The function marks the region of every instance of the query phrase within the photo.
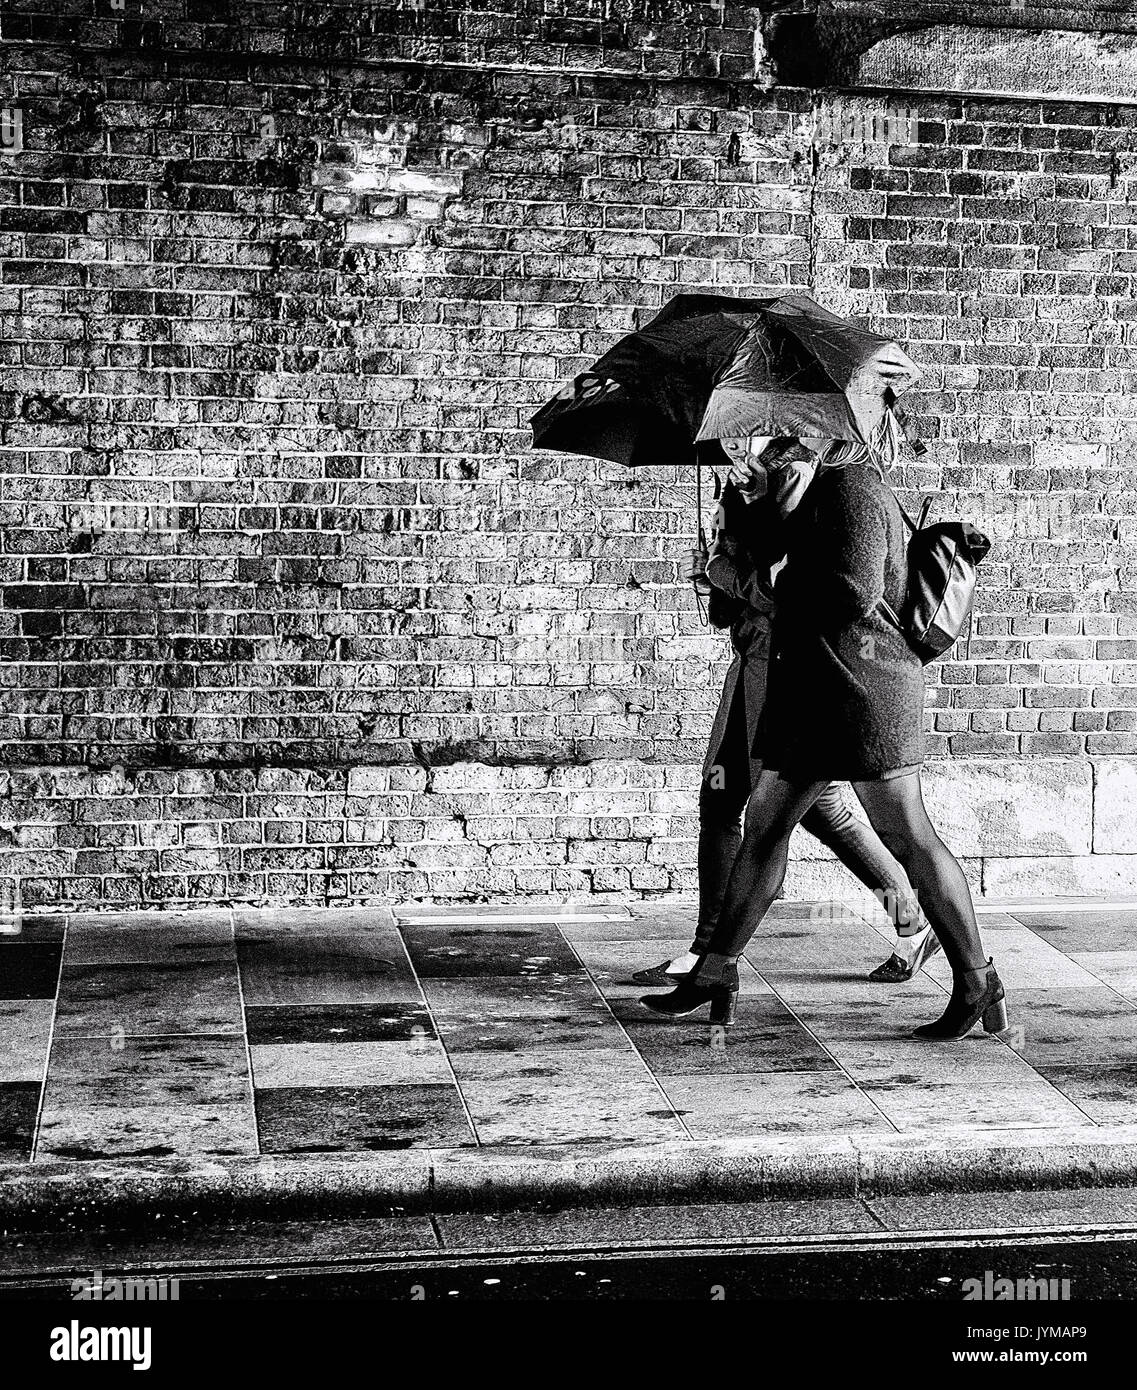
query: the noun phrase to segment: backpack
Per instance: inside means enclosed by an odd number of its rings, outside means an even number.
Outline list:
[[[960,636],[969,619],[977,581],[977,566],[990,550],[990,540],[969,523],[956,521],[925,525],[932,499],[925,499],[918,523],[913,521],[901,505],[900,510],[912,533],[907,550],[908,571],[907,590],[899,616],[883,599],[879,606],[901,631],[924,665],[947,652]]]

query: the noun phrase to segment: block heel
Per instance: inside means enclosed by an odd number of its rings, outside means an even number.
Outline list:
[[[710,1023],[727,1028],[734,1026],[736,1020],[737,990],[723,985],[711,1000]]]
[[[1009,1027],[1006,999],[1001,997],[989,1005],[982,1015],[982,1024],[984,1031],[990,1034],[1003,1032]]]

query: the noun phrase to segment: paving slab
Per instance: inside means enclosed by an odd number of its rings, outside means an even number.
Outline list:
[[[694,926],[694,902],[670,899],[610,908],[542,900],[528,904],[110,914],[25,918],[24,932],[0,945],[0,1211],[47,1211],[52,1201],[136,1210],[170,1193],[251,1208],[283,1201],[402,1202],[438,1210],[553,1194],[566,1203],[728,1195],[840,1197],[1070,1180],[1098,1184],[1131,1180],[1137,1147],[1137,908],[1097,900],[988,903],[980,918],[1008,985],[1012,1031],[998,1039],[977,1032],[959,1043],[915,1040],[912,1029],[941,1012],[951,979],[941,956],[909,985],[876,986],[865,976],[892,948],[887,922],[826,904],[778,902],[746,953],[736,1027],[726,1032],[699,1018],[667,1021],[644,1010],[630,973],[687,944]]]
[[[169,1104],[44,1107],[40,1115],[37,1154],[40,1159],[69,1159],[79,1161],[119,1157],[232,1156],[257,1153],[257,1145],[250,1107],[242,1104],[200,1104],[176,1105]]]
[[[0,1083],[41,1083],[45,1071],[54,1016],[54,1001],[50,999],[10,1000],[0,1000]]]
[[[251,1099],[245,1039],[232,1035],[175,1034],[162,1036],[60,1037],[55,1040],[44,1099],[44,1111],[63,1112],[71,1108],[240,1104]]]
[[[62,943],[21,941],[14,943],[8,940],[0,953],[0,1000],[52,999],[56,994],[62,954]]]
[[[134,925],[129,920],[112,922],[102,918],[97,926],[80,919],[69,929],[67,944],[68,967],[149,964],[161,965],[182,961],[201,964],[232,960],[233,927],[229,919],[203,914],[202,922],[182,915],[169,924]]]
[[[769,1134],[860,1133],[869,1130],[893,1131],[894,1126],[869,1092],[840,1070],[669,1076],[663,1079],[665,1093],[692,1137],[707,1139]]]
[[[331,1044],[411,1040],[435,1036],[434,1025],[428,1010],[421,1001],[395,1001],[357,1004],[327,1003],[283,1006],[245,1006],[246,1035],[250,1045],[325,1043]]]
[[[369,935],[338,930],[324,939],[320,952],[314,955],[306,939],[294,933],[280,938],[242,939],[236,949],[244,1000],[247,1007],[326,1003],[357,1004],[396,1001],[418,1002],[422,994],[397,932],[379,930]]]
[[[1071,1066],[1043,1066],[1040,1073],[1051,1085],[1096,1124],[1106,1126],[1131,1123],[1137,1114],[1137,1062],[1126,1066],[1075,1065]]]
[[[647,1077],[598,1080],[521,1075],[499,1080],[463,1080],[462,1093],[482,1146],[533,1146],[578,1145],[592,1143],[655,1143],[684,1140],[686,1131],[656,1083]]]
[[[32,1082],[11,1081],[0,1083],[0,1162],[29,1159],[40,1106],[41,1086],[39,1080]]]
[[[65,965],[60,981],[55,1026],[57,1036],[103,1037],[117,1035],[242,1032],[243,1023],[236,965],[233,961],[213,963],[173,960],[165,962],[118,965]]]
[[[347,1041],[254,1045],[250,1049],[253,1084],[258,1091],[278,1088],[418,1084],[448,1084],[453,1074],[446,1053],[436,1037],[421,1036],[406,1039],[354,1042]]]
[[[353,1152],[381,1149],[397,1150],[427,1143],[455,1146],[476,1142],[458,1093],[452,1084],[409,1083],[393,1086],[280,1087],[258,1090],[256,1097],[257,1128],[262,1152],[287,1154]]]
[[[1075,952],[1069,957],[1098,983],[1105,985],[1129,1000],[1137,1003],[1137,949],[1123,951]]]

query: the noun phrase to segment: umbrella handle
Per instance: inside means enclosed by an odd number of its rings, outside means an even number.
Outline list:
[[[696,462],[696,530],[695,539],[697,547],[705,552],[708,547],[708,542],[705,534],[702,507],[702,495],[701,466]]]

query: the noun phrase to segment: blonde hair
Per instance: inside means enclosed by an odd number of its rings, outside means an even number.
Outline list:
[[[851,463],[868,463],[884,475],[893,467],[899,458],[901,443],[901,431],[897,420],[892,410],[886,408],[879,424],[872,432],[867,443],[843,440],[837,441],[826,450],[819,461],[819,467],[832,468],[844,467]]]

